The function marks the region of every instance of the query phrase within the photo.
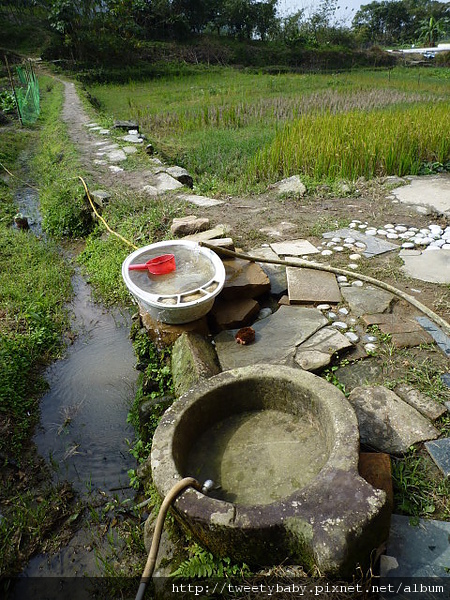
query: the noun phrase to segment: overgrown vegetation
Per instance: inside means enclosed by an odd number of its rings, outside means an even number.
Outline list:
[[[89,86],[89,93],[99,100],[105,114],[120,118],[133,117],[150,136],[155,147],[170,161],[184,166],[196,176],[196,192],[213,194],[240,193],[260,190],[280,178],[300,173],[310,182],[328,182],[342,179],[355,180],[359,177],[417,174],[432,165],[446,170],[450,162],[450,126],[447,116],[449,103],[448,70],[428,69],[415,72],[400,67],[390,71],[360,71],[352,73],[307,75],[237,72],[231,69],[200,69],[178,77],[168,77],[147,83],[130,82],[126,85]]]

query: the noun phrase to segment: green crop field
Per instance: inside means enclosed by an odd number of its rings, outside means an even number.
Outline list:
[[[198,192],[221,194],[263,189],[269,182],[298,173],[311,182],[389,175],[417,174],[433,166],[437,168],[450,160],[450,68],[397,68],[389,70],[348,72],[339,74],[287,74],[273,75],[222,68],[203,68],[196,73],[160,78],[145,82],[130,82],[125,85],[92,85],[88,90],[100,103],[105,114],[114,118],[136,119],[153,144],[166,160],[182,165],[194,174]]]

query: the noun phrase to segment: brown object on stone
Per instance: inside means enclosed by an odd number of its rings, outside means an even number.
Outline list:
[[[24,230],[28,230],[29,228],[28,218],[20,213],[19,213],[15,215],[14,220],[15,223],[18,228],[19,229]]]
[[[174,218],[170,229],[172,234],[179,236],[190,235],[199,232],[207,230],[210,224],[209,218],[199,218],[194,215],[190,215],[184,217],[178,218]]]
[[[291,304],[299,304],[315,302],[319,303],[322,302],[339,303],[342,299],[340,289],[336,279],[336,276],[332,273],[310,269],[293,267],[286,267],[289,299]]]
[[[150,339],[160,348],[171,345],[185,332],[193,332],[205,336],[209,335],[209,330],[206,315],[200,319],[185,324],[173,325],[163,323],[152,318],[147,311],[140,307],[140,314],[143,326],[147,329]]]
[[[359,456],[359,474],[370,484],[377,489],[385,491],[390,509],[392,511],[394,503],[393,486],[391,468],[391,463],[389,454],[383,453],[371,453],[361,452]]]
[[[256,298],[270,290],[270,281],[268,277],[261,267],[257,264],[240,259],[227,259],[223,261],[226,273],[226,277],[224,287],[221,293],[222,299],[231,300],[238,298]]]
[[[217,328],[222,330],[239,328],[247,325],[252,322],[260,310],[260,306],[256,300],[249,298],[243,298],[230,301],[223,300],[219,297],[215,302],[210,314]]]
[[[247,345],[252,343],[255,339],[255,331],[253,328],[249,327],[245,327],[240,329],[239,330],[235,335],[236,342],[242,345]]]

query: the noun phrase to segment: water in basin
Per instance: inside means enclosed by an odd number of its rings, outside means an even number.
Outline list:
[[[235,414],[217,423],[202,434],[189,454],[186,474],[196,477],[200,482],[210,478],[221,487],[211,492],[212,496],[222,500],[244,505],[265,505],[286,497],[295,491],[304,487],[315,478],[326,462],[328,455],[325,436],[312,416],[304,415],[298,416],[276,410],[263,410]]]
[[[153,275],[146,271],[129,271],[131,281],[145,292],[160,295],[185,294],[189,292],[193,292],[206,284],[214,277],[215,271],[214,266],[210,259],[198,251],[186,248],[182,246],[169,246],[165,252],[160,248],[148,251],[142,254],[131,263],[144,263],[153,258],[162,254],[170,252],[175,255],[176,270],[164,275]]]

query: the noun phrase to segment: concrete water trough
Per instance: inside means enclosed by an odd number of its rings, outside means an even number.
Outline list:
[[[157,321],[172,324],[182,324],[196,320],[207,314],[212,307],[215,299],[222,289],[225,281],[225,271],[222,261],[216,253],[194,242],[186,240],[172,240],[160,242],[138,249],[127,257],[122,265],[122,276],[127,287],[139,305]],[[165,254],[174,254],[176,269],[166,274],[158,275],[143,271],[129,270],[132,265],[144,263]]]
[[[358,423],[354,412],[344,395],[334,386],[309,372],[276,365],[263,364],[227,371],[211,378],[178,399],[162,418],[154,436],[151,455],[153,481],[161,496],[165,496],[176,482],[189,475],[199,480],[212,479],[216,484],[208,497],[190,488],[179,496],[173,507],[176,519],[213,553],[255,565],[277,564],[285,561],[301,564],[308,568],[317,565],[322,572],[352,574],[357,564],[368,565],[371,552],[388,537],[389,513],[385,492],[374,488],[358,475],[359,441]]]

